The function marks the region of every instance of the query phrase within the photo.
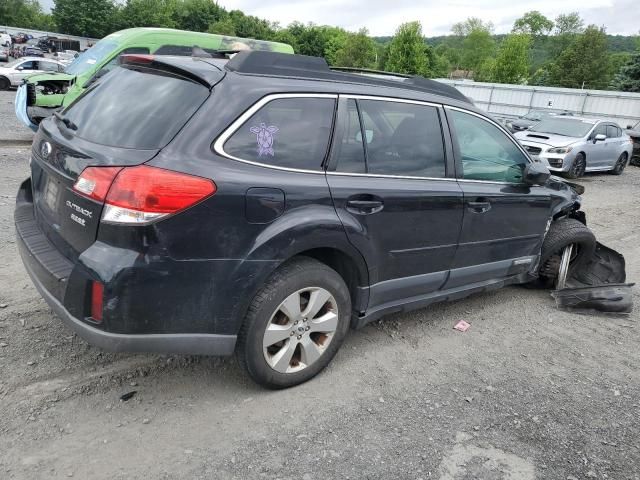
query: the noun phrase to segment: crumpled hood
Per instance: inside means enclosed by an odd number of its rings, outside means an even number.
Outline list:
[[[25,81],[28,83],[35,84],[41,81],[46,81],[51,80],[62,81],[66,80],[71,82],[75,77],[74,75],[70,75],[65,73],[52,72],[45,74],[37,74],[31,75],[25,78]]]
[[[516,133],[515,136],[518,140],[542,144],[553,147],[564,147],[580,141],[582,140],[582,138],[565,136],[531,131],[525,131]]]

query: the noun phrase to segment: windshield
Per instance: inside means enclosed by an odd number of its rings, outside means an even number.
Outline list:
[[[4,65],[0,65],[0,66],[8,68],[12,68],[21,63],[25,60],[23,59],[18,59]]]
[[[523,118],[528,120],[537,121],[541,120],[543,116],[543,113],[538,111],[530,111],[530,112],[526,114]]]
[[[117,42],[111,39],[106,38],[96,43],[95,45],[80,55],[65,69],[65,73],[72,75],[81,75],[93,68],[97,64],[99,64],[113,52],[118,46]]]
[[[591,122],[578,119],[564,119],[551,117],[544,119],[539,123],[533,127],[529,129],[529,131],[573,137],[584,137],[590,131],[594,124]]]

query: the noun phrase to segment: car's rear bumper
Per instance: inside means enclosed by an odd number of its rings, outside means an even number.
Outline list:
[[[107,332],[91,326],[72,316],[65,308],[45,287],[32,268],[32,263],[24,260],[24,265],[36,288],[53,311],[63,322],[68,327],[90,344],[112,352],[136,352],[184,354],[197,355],[231,355],[235,349],[236,335],[202,334],[122,334]],[[22,257],[24,258],[23,248],[21,248]]]
[[[76,265],[62,255],[39,228],[35,218],[32,199],[27,196],[30,189],[23,186],[18,195],[15,214],[16,238],[21,257],[27,271],[38,291],[60,319],[81,337],[91,344],[109,351],[120,352],[138,352],[204,355],[229,355],[233,353],[236,341],[236,335],[230,334],[201,333],[116,333],[90,324],[72,313],[64,304],[67,294],[71,291],[73,296],[83,298],[76,287],[78,274]]]

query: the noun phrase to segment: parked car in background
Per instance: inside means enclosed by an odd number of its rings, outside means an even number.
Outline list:
[[[526,131],[517,132],[515,136],[525,148],[534,160],[540,161],[547,165],[550,170],[560,173],[570,178],[578,178],[586,172],[607,171],[617,175],[621,174],[631,158],[633,147],[629,137],[618,125],[612,122],[593,119],[573,117],[551,116],[544,119]]]
[[[63,322],[92,344],[113,350],[237,356],[253,380],[273,388],[289,387],[311,379],[331,361],[351,327],[361,327],[387,314],[409,310],[511,284],[533,281],[555,251],[578,242],[574,265],[590,260],[596,241],[584,223],[580,197],[571,186],[551,176],[544,165],[533,162],[512,135],[456,89],[425,78],[373,77],[331,70],[322,58],[253,51],[238,53],[232,60],[144,55],[123,56],[123,64],[59,114],[42,122],[33,142],[30,177],[20,187],[15,209],[16,238],[23,261],[37,288]],[[552,249],[541,250],[547,231],[564,233]]]
[[[23,49],[23,56],[39,57],[43,57],[45,56],[45,52],[40,49],[41,48],[30,46],[28,46]]]
[[[633,151],[630,163],[637,166],[640,166],[640,121],[634,125],[628,125],[625,132],[631,139],[633,143]]]
[[[24,57],[4,65],[0,65],[0,90],[6,90],[12,87],[18,87],[27,76],[38,73],[51,72],[62,72],[65,67],[62,63],[52,59],[45,59],[38,57]]]
[[[554,116],[572,116],[573,114],[568,111],[560,111],[556,112],[545,110],[530,110],[526,115],[522,116],[515,120],[507,120],[504,125],[514,133],[520,131],[526,130],[537,123],[546,118]]]
[[[53,58],[57,60],[66,65],[68,65],[72,63],[78,55],[78,52],[71,51],[67,51],[61,52],[57,52],[53,54]]]
[[[0,33],[0,47],[11,47],[13,43],[11,36],[5,33]]]
[[[293,48],[287,44],[212,34],[157,28],[134,28],[113,33],[97,42],[94,46],[77,57],[65,70],[64,74],[35,75],[28,78],[24,86],[20,88],[15,105],[17,117],[27,126],[35,131],[40,121],[55,112],[71,103],[91,85],[117,66],[119,56],[123,54],[191,55],[194,45],[210,52],[234,50],[245,48],[286,53],[293,53]]]
[[[9,47],[4,46],[0,46],[0,61],[4,62],[8,62],[10,58],[10,53],[11,51]]]

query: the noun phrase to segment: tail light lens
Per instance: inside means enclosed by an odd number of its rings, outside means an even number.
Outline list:
[[[105,203],[102,218],[102,222],[121,224],[146,224],[188,208],[216,193],[216,186],[214,182],[204,178],[144,165],[133,167],[90,167],[84,170],[74,186],[74,190],[81,194]],[[106,170],[98,173],[97,170]],[[117,168],[115,174],[113,168]]]

